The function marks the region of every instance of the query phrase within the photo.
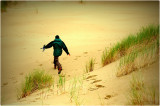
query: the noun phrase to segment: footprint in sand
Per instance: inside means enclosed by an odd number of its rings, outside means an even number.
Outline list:
[[[109,99],[114,96],[112,95],[106,95],[104,99]]]
[[[96,75],[92,75],[90,76],[89,76],[85,79],[88,79],[98,76]]]
[[[4,86],[8,85],[8,82],[4,82],[6,83],[3,83],[3,87]]]
[[[84,54],[88,54],[88,52],[84,52]]]
[[[70,75],[67,76],[70,77]]]
[[[82,56],[76,56],[74,60],[76,60]]]
[[[98,83],[96,82],[101,82],[103,80],[96,80],[91,83],[91,84]]]
[[[97,90],[99,88],[90,88],[87,90],[92,91]]]
[[[116,93],[112,93],[112,96],[111,94],[107,94],[104,99],[109,99],[117,95]]]
[[[87,90],[92,91],[97,90],[97,89],[105,87],[106,86],[100,85],[94,85],[97,87],[92,88],[94,87],[91,87]]]
[[[102,88],[106,86],[100,85],[94,85],[98,88]]]
[[[39,64],[39,66],[42,66],[44,64]]]
[[[77,58],[73,59],[75,60],[79,59]]]
[[[19,73],[19,75],[23,75],[25,73]]]

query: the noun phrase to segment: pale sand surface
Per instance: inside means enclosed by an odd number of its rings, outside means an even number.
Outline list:
[[[35,103],[32,95],[26,98],[24,102],[17,102],[16,97],[16,91],[19,87],[26,74],[33,71],[33,69],[43,69],[57,77],[57,70],[53,70],[53,49],[51,48],[43,52],[40,49],[43,45],[48,43],[53,40],[55,35],[59,34],[61,39],[64,41],[68,48],[71,56],[67,56],[64,51],[60,58],[60,62],[62,65],[64,70],[63,71],[66,75],[68,81],[76,75],[80,75],[84,72],[84,68],[87,61],[93,56],[96,60],[95,69],[96,71],[90,74],[96,74],[98,78],[103,80],[100,82],[104,82],[105,89],[98,89],[98,91],[102,97],[113,92],[114,95],[119,95],[114,98],[104,103],[109,104],[124,104],[126,101],[123,93],[127,90],[128,85],[125,85],[128,80],[130,76],[123,77],[119,79],[115,77],[115,73],[114,72],[116,64],[114,63],[102,68],[101,67],[101,55],[105,47],[109,47],[127,36],[132,33],[137,33],[140,27],[150,24],[158,24],[158,2],[98,2],[85,2],[82,4],[78,2],[22,2],[17,5],[10,7],[6,13],[2,13],[1,16],[2,21],[1,22],[2,27],[1,42],[1,51],[2,55],[1,66],[2,66],[1,71],[2,78],[1,83],[2,83],[1,88],[2,92],[1,99],[3,104],[42,104],[38,99]],[[45,100],[44,104],[63,104],[61,105],[70,104],[68,95],[51,95],[50,98]],[[88,91],[87,95],[86,104],[100,104],[96,91]],[[123,84],[120,91],[117,87]],[[102,73],[98,72],[102,70]],[[158,67],[155,71],[157,72]],[[94,101],[94,96],[96,98]],[[120,100],[117,98],[121,98]]]

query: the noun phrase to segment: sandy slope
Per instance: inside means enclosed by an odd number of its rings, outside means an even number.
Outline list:
[[[108,80],[116,79],[115,84],[110,85],[111,82],[105,83],[105,90],[101,89],[103,93],[102,97],[107,93],[112,96],[111,92],[115,92],[112,86],[118,87],[119,85],[118,81],[113,74],[114,63],[106,67],[102,68],[101,67],[100,57],[105,47],[110,47],[110,44],[114,45],[113,44],[127,36],[128,34],[137,32],[140,27],[152,23],[158,23],[158,3],[149,2],[151,3],[143,2],[138,3],[134,2],[86,2],[82,4],[78,2],[22,2],[17,5],[10,7],[6,13],[2,13],[1,17],[2,21],[1,23],[2,27],[1,43],[2,57],[2,72],[1,70],[2,83],[1,87],[2,91],[2,104],[11,104],[17,102],[16,97],[16,90],[20,85],[26,74],[33,71],[33,69],[42,68],[57,77],[57,70],[53,70],[53,65],[52,63],[53,59],[52,54],[53,50],[49,49],[44,52],[41,52],[40,48],[45,44],[53,40],[55,35],[59,34],[61,38],[66,44],[68,48],[71,55],[69,58],[63,51],[63,55],[60,57],[60,61],[63,67],[63,73],[66,73],[68,80],[72,78],[76,75],[82,75],[86,61],[88,61],[90,57],[94,57],[96,60],[95,70],[98,70],[92,73],[95,73],[99,79],[103,78],[102,82]],[[45,103],[55,104],[70,104],[69,100],[67,95],[56,96],[58,95],[51,95],[58,100],[63,96],[63,102],[48,102],[53,100],[53,98],[46,100]],[[95,103],[91,99],[85,104],[95,104],[99,104],[99,100],[95,100]],[[32,104],[36,103],[41,104],[41,102],[30,102],[29,100],[21,103]],[[89,97],[93,97],[93,92],[88,91],[87,96]],[[123,99],[116,103],[119,104],[123,104],[126,99]],[[124,96],[120,89],[119,91],[119,95]],[[114,104],[114,101],[110,101],[109,104]],[[121,82],[128,80],[127,77],[122,77],[127,78]],[[103,71],[111,69],[113,71]],[[98,73],[101,69],[103,73]],[[96,92],[94,92],[96,97]],[[31,97],[26,97],[28,99]],[[110,91],[110,89],[114,91]]]
[[[156,95],[160,94],[158,93],[159,88],[159,63],[158,59],[155,63],[142,69],[140,70],[142,71],[136,71],[128,75],[119,78],[115,77],[116,72],[116,68],[113,67],[119,63],[117,62],[111,63],[111,64],[88,74],[86,75],[86,79],[83,80],[83,86],[80,91],[79,97],[79,101],[83,101],[79,104],[84,105],[99,105],[103,104],[108,105],[126,105],[128,102],[127,98],[129,93],[130,83],[130,82],[132,78],[132,74],[137,74],[142,73],[140,74],[144,77],[145,85],[145,86],[150,87],[152,87],[151,86],[156,88]],[[54,89],[39,91],[31,95],[26,98],[20,100],[16,103],[12,103],[15,105],[20,104],[26,104],[51,105],[73,105],[76,103],[74,102],[70,103],[70,93],[69,95],[70,90],[69,85],[69,80],[68,82],[67,80],[65,88],[66,86],[65,92],[57,94],[56,90]],[[98,87],[97,86],[97,85],[102,85]]]

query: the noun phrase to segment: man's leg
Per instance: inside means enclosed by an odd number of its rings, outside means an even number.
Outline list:
[[[55,70],[57,65],[56,64],[57,57],[54,56],[54,63],[53,61],[54,65],[54,68]]]
[[[60,74],[62,69],[62,67],[60,63],[59,62],[58,57],[54,57],[54,61],[56,66],[58,66],[58,74]]]

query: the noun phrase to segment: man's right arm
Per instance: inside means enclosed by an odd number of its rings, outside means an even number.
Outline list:
[[[55,41],[52,41],[45,46],[44,47],[45,49],[49,48],[53,46],[53,42]]]

